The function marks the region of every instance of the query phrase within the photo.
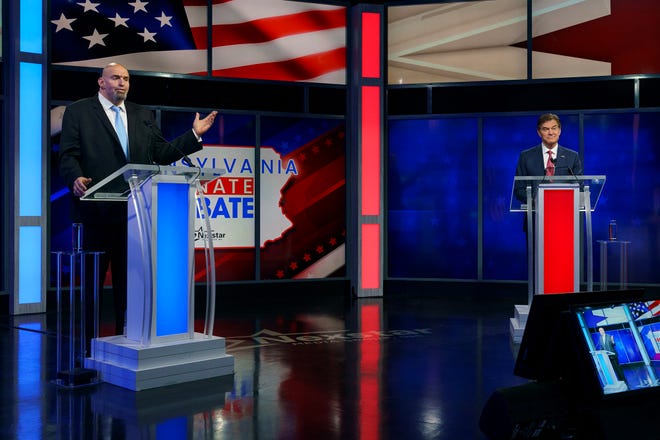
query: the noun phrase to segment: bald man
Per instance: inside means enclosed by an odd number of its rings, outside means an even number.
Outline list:
[[[156,124],[153,112],[145,107],[126,101],[130,87],[130,75],[126,67],[114,62],[104,67],[97,81],[99,89],[96,95],[70,104],[63,113],[59,158],[60,174],[73,195],[71,217],[73,222],[83,224],[83,250],[104,252],[101,262],[101,285],[111,264],[116,335],[123,332],[126,308],[127,272],[127,207],[125,202],[83,202],[79,200],[86,190],[129,162],[141,164],[169,164],[202,149],[201,138],[213,125],[217,112],[213,111],[203,118],[196,112],[191,128],[171,142],[167,142]],[[88,329],[92,328],[92,309],[86,312]],[[87,292],[93,292],[92,286],[87,286]],[[93,335],[88,331],[88,339]]]

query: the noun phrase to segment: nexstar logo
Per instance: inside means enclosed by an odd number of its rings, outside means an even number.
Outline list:
[[[229,351],[235,351],[251,349],[270,346],[279,344],[302,345],[322,344],[342,342],[357,342],[367,340],[387,339],[398,338],[415,338],[431,335],[431,329],[425,329],[400,330],[378,331],[373,331],[362,333],[356,333],[349,330],[342,330],[327,332],[289,333],[281,333],[266,329],[249,336],[228,338],[226,340],[226,349]]]
[[[203,229],[202,227],[201,227],[194,231],[194,241],[196,242],[202,240],[206,240],[208,235]],[[222,240],[225,236],[226,234],[222,232],[217,232],[214,230],[212,230],[210,235],[213,240]]]

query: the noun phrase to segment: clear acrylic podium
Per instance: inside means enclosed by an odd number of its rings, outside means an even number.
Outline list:
[[[591,216],[596,207],[606,180],[605,175],[591,176],[515,176],[513,182],[510,206],[510,212],[525,212],[528,235],[527,245],[528,253],[528,292],[530,305],[534,294],[565,293],[579,291],[581,252],[579,226],[579,213],[584,212],[585,223],[586,275],[588,292],[593,290],[593,266],[592,227]]]
[[[606,180],[605,176],[516,176],[513,181],[510,205],[510,212],[524,212],[526,216],[528,276],[528,304],[514,306],[514,317],[510,319],[510,331],[513,342],[521,343],[530,307],[535,294],[551,294],[576,292],[580,290],[580,270],[582,259],[579,228],[580,220],[580,213],[584,212],[585,225],[586,273],[588,291],[593,291],[593,257],[591,216],[596,207]]]
[[[225,352],[225,339],[212,335],[215,309],[215,263],[208,218],[204,209],[197,211],[205,224],[205,250],[207,270],[207,295],[204,333],[194,332],[194,225],[196,208],[203,206],[197,198],[204,194],[199,180],[212,180],[222,174],[224,170],[136,164],[127,164],[88,190],[81,199],[93,203],[97,201],[126,201],[128,205],[128,270],[126,334],[92,339],[91,357],[85,360],[85,366],[97,370],[101,380],[133,390],[140,390],[232,374],[234,370],[234,358]]]

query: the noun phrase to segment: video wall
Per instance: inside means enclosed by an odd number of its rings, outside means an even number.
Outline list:
[[[332,3],[279,0],[156,0],[134,3],[109,2],[99,3],[78,3],[65,0],[53,0],[50,4],[51,55],[53,64],[92,67],[100,67],[110,61],[119,62],[136,70],[233,78],[346,84],[347,8]],[[516,80],[660,73],[660,63],[655,44],[660,37],[660,4],[654,0],[583,0],[579,1],[541,0],[438,1],[433,3],[387,6],[388,83],[397,84]]]
[[[345,122],[339,118],[222,113],[204,139],[205,149],[192,157],[197,166],[225,168],[224,177],[206,183],[202,209],[211,217],[216,258],[216,278],[220,281],[344,277],[346,229]],[[512,180],[518,153],[539,142],[535,129],[537,113],[388,119],[387,218],[387,278],[525,280],[527,276],[522,214],[508,212]],[[119,60],[133,70],[238,78],[346,84],[346,8],[333,5],[275,0],[154,1],[134,4],[81,4],[59,0],[51,2],[50,38],[53,65],[100,66]],[[631,7],[626,0],[570,2],[533,1],[533,35],[527,36],[527,0],[497,0],[489,2],[458,2],[388,7],[388,69],[390,83],[420,83],[527,79],[528,39],[533,39],[532,78],[660,73],[657,49],[645,43],[657,41],[657,1],[641,0]],[[617,219],[620,240],[630,240],[629,282],[659,283],[660,178],[657,173],[660,147],[652,142],[651,131],[660,121],[658,112],[638,113],[561,113],[563,124],[560,144],[581,151],[587,175],[607,175],[604,192],[594,212],[594,246],[607,236],[608,220]],[[51,251],[69,248],[68,192],[60,183],[55,166],[51,172]],[[190,127],[192,112],[163,109],[157,112],[165,137],[172,138]],[[636,43],[625,45],[617,32],[634,22]],[[52,165],[57,163],[57,138],[53,138]],[[607,36],[607,45],[584,43]],[[202,266],[203,255],[198,251],[197,266]],[[606,50],[607,60],[593,50]]]
[[[204,189],[199,210],[209,217],[216,261],[216,281],[238,281],[338,277],[345,276],[346,205],[345,158],[345,124],[343,119],[311,118],[219,114],[211,130],[203,136],[204,150],[190,156],[196,167],[221,169],[225,172],[218,178],[201,182]],[[57,175],[57,139],[54,139],[51,206],[51,250],[66,250],[70,248],[70,224],[68,209],[70,194]],[[191,127],[194,113],[181,111],[158,111],[164,137],[172,139]],[[204,233],[202,217],[199,211],[194,228],[196,281],[204,282],[206,275],[204,251]]]
[[[660,3],[654,0],[586,0],[574,1],[552,0],[492,0],[488,1],[449,1],[388,7],[388,80],[390,84],[402,84],[539,79],[660,73],[660,59],[655,42],[660,39]]]
[[[537,114],[389,120],[387,183],[387,278],[525,281],[527,277],[526,246],[522,214],[509,212],[513,177],[519,152],[540,142],[535,129]],[[220,181],[205,182],[204,207],[211,218],[219,281],[237,281],[335,277],[345,276],[346,206],[345,162],[346,158],[345,127],[344,119],[220,114],[212,130],[204,136],[205,149],[191,157],[196,166],[221,168],[227,171]],[[630,242],[628,276],[631,283],[660,283],[660,173],[660,145],[654,141],[653,131],[660,123],[660,112],[639,113],[562,113],[561,145],[577,150],[584,157],[585,175],[606,175],[606,183],[593,215],[594,281],[599,281],[598,240],[605,240],[610,219],[618,221],[618,240]],[[68,190],[64,189],[54,168],[51,186],[51,250],[66,250],[70,244],[70,222],[68,218]],[[190,127],[193,116],[191,112],[162,110],[158,113],[165,137],[171,138]],[[617,281],[618,264],[610,264],[610,280]],[[200,239],[196,266],[204,267]],[[57,157],[57,144],[54,138],[53,164]],[[616,247],[610,247],[613,258],[618,258]],[[200,269],[198,282],[206,276]]]
[[[147,2],[121,2],[77,3],[66,0],[51,0],[50,5],[51,59],[54,64],[87,67],[101,67],[111,61],[122,63],[133,70],[267,80],[296,81],[312,81],[324,83],[346,84],[346,9],[341,6],[282,0],[151,0]]]
[[[526,246],[522,214],[509,212],[512,183],[519,152],[540,143],[535,127],[538,114],[414,119],[393,119],[389,120],[388,193],[388,272],[390,277],[502,280],[527,280]],[[652,133],[660,120],[658,112],[636,113],[559,113],[562,120],[561,145],[579,151],[584,161],[585,175],[605,175],[607,180],[593,216],[594,280],[599,280],[598,240],[606,240],[609,220],[616,219],[618,226],[618,240],[630,242],[628,276],[631,283],[659,283],[660,237],[660,146]],[[609,280],[617,279],[618,274],[610,274]],[[616,257],[617,248],[611,251]]]

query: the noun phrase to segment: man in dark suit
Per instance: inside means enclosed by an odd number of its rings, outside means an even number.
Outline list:
[[[578,153],[558,144],[561,133],[561,120],[556,114],[548,113],[540,116],[537,122],[537,132],[542,141],[541,143],[520,153],[516,169],[515,176],[524,176],[579,175],[583,174],[583,166]],[[526,183],[516,184],[515,191],[515,196],[521,203],[526,203]],[[536,185],[531,189],[534,197],[538,185]]]
[[[583,167],[578,153],[559,145],[559,138],[561,134],[561,119],[555,114],[547,113],[540,116],[537,121],[537,133],[541,139],[541,144],[525,150],[520,153],[516,169],[516,176],[545,176],[548,182],[556,175],[561,176],[572,175],[576,176],[583,174]],[[533,230],[528,232],[528,217],[525,212],[522,228],[526,235],[529,266],[534,267],[534,251],[530,252],[530,246],[533,241]],[[522,203],[527,203],[526,187],[531,181],[515,181],[514,196]],[[535,181],[532,185],[532,197],[535,198],[539,183]],[[535,286],[533,270],[529,282]]]
[[[602,326],[597,329],[599,333],[597,349],[606,351],[607,353],[616,376],[618,380],[625,382],[625,376],[622,369],[618,359],[618,354],[616,350],[615,343],[613,336],[607,334]]]
[[[72,222],[83,224],[83,246],[85,250],[103,252],[100,271],[101,285],[108,269],[112,264],[112,280],[115,315],[115,333],[123,333],[126,307],[127,273],[127,202],[87,202],[78,200],[86,190],[127,163],[144,163],[170,164],[186,155],[202,149],[201,138],[211,127],[218,112],[214,111],[201,120],[197,112],[191,129],[169,143],[165,140],[156,124],[152,111],[139,105],[125,101],[130,87],[130,77],[127,69],[120,64],[112,63],[104,68],[98,80],[99,90],[97,95],[70,104],[63,115],[60,142],[59,164],[60,172],[72,194]],[[86,313],[89,322],[91,317],[88,309]],[[88,330],[91,323],[87,322]]]

